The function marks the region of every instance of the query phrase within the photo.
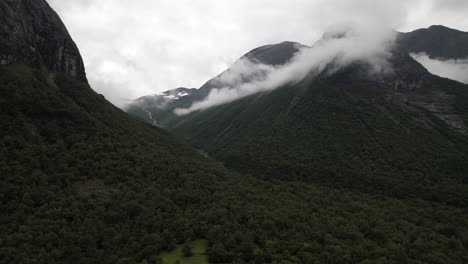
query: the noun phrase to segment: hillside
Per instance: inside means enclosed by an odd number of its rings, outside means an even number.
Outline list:
[[[226,165],[244,173],[249,173],[271,179],[296,180],[321,183],[329,186],[358,189],[365,192],[382,193],[398,197],[420,197],[435,201],[466,206],[468,161],[466,128],[468,91],[465,86],[453,81],[432,76],[408,56],[405,60],[409,65],[399,65],[399,69],[420,67],[420,71],[413,74],[402,72],[400,77],[387,84],[360,78],[351,70],[342,72],[332,77],[310,81],[306,80],[294,87],[284,87],[270,93],[253,96],[222,106],[195,113],[183,118],[172,130],[193,145],[224,161]],[[394,83],[401,78],[407,78],[398,89],[394,90]],[[410,87],[414,83],[420,87]]]
[[[435,203],[417,197],[397,198],[384,195],[364,193],[354,188],[337,189],[310,182],[271,180],[262,180],[264,174],[246,175],[228,170],[221,164],[179,141],[166,131],[133,118],[114,106],[92,90],[82,72],[67,68],[55,68],[49,65],[60,65],[61,57],[48,53],[54,49],[35,53],[40,60],[52,62],[35,64],[29,57],[19,57],[0,67],[0,263],[77,263],[160,264],[174,255],[183,245],[202,241],[209,263],[462,263],[468,261],[467,207],[456,207],[462,200],[450,196],[450,205]],[[43,0],[0,1],[13,6],[12,17],[31,11],[43,11],[48,14],[20,22],[24,28],[36,28],[32,25],[55,25],[58,18]],[[51,26],[43,41],[53,43],[53,39],[65,37],[65,42],[74,47],[73,40],[65,35],[62,29]],[[27,39],[14,40],[3,39],[0,54],[8,54],[2,47],[11,47]],[[453,91],[458,92],[458,84],[453,83]],[[15,20],[7,20],[13,25],[20,26]],[[447,178],[449,184],[458,178]],[[74,57],[73,61],[81,61],[81,57]],[[31,38],[27,33],[20,37]]]

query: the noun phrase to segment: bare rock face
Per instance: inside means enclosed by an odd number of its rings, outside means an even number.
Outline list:
[[[48,4],[45,0],[0,0],[0,64],[5,65],[21,63],[34,67],[39,68],[47,72],[68,72],[79,80],[86,81],[86,76],[83,61],[78,49],[58,15]]]

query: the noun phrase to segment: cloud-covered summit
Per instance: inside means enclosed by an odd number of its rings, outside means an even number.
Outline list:
[[[259,63],[247,59],[243,59],[234,64],[232,68],[218,79],[218,87],[213,88],[205,99],[195,102],[188,108],[175,109],[176,114],[181,115],[223,104],[257,93],[271,90],[300,81],[307,76],[320,74],[326,69],[326,75],[356,62],[367,64],[371,73],[387,73],[393,71],[388,61],[391,51],[396,39],[396,32],[388,28],[370,24],[348,23],[332,26],[323,34],[323,38],[311,47],[302,47],[290,61],[283,65],[276,66]]]

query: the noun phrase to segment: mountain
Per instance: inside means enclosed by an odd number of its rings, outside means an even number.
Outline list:
[[[432,58],[445,60],[452,59],[463,59],[468,57],[468,32],[465,32],[439,25],[434,25],[427,28],[419,29],[411,32],[403,33],[398,32],[398,45],[403,49],[410,53],[426,53]],[[244,55],[239,61],[248,59],[268,65],[281,65],[289,61],[298,50],[307,46],[298,43],[286,41],[278,44],[268,45],[257,48]],[[175,103],[173,107],[155,107],[150,101],[157,101],[164,98],[164,94],[162,97],[152,96],[138,98],[128,105],[127,110],[133,114],[145,119],[145,115],[148,110],[157,117],[160,113],[164,113],[161,121],[164,123],[166,119],[171,116],[170,112],[165,111],[165,109],[173,109],[177,108],[178,103]],[[196,100],[206,97],[211,88],[216,87],[220,76],[217,76],[201,87],[200,91],[194,91],[197,95]],[[144,108],[143,113],[137,113],[140,108]],[[141,105],[141,98],[145,98],[145,103]],[[171,90],[165,92],[169,94]],[[182,107],[187,104],[181,104]],[[176,88],[173,92],[177,92]],[[150,119],[146,121],[152,122]],[[227,72],[231,71],[228,68]]]
[[[175,104],[169,105],[161,111],[157,109],[148,109],[154,116],[158,116],[159,123],[195,147],[224,162],[227,167],[265,179],[312,182],[336,188],[349,188],[372,194],[383,194],[395,197],[415,197],[458,206],[466,206],[468,199],[466,195],[468,188],[466,174],[468,170],[468,114],[467,110],[468,92],[466,85],[432,75],[421,65],[408,55],[406,46],[396,45],[391,62],[394,73],[389,76],[369,77],[362,65],[354,64],[331,75],[325,73],[315,77],[307,77],[295,85],[286,85],[270,92],[255,94],[236,101],[178,117],[172,112],[177,107],[187,107],[207,93],[195,91]],[[254,50],[269,50],[273,45]],[[217,76],[209,83],[216,82]]]
[[[464,227],[468,225],[466,209],[420,199],[416,197],[399,199],[389,196],[369,194],[350,189],[335,189],[315,183],[261,180],[257,175],[244,175],[228,170],[217,161],[180,142],[167,132],[131,117],[94,92],[79,72],[65,68],[54,68],[58,59],[53,49],[36,50],[35,57],[40,58],[38,64],[28,56],[15,58],[15,63],[0,66],[0,214],[0,263],[170,263],[279,263],[464,263],[467,259],[468,236]],[[56,15],[43,0],[4,1],[0,4],[8,3],[12,18],[28,13],[44,12],[45,16],[32,16],[23,21],[7,20],[11,28],[32,28],[43,23],[49,32],[40,41],[54,47],[53,39],[62,34]],[[24,33],[21,39],[2,39],[0,54],[6,54],[18,43],[26,43],[35,37]],[[182,249],[194,246],[194,256],[178,258]],[[74,47],[72,38],[64,38],[61,42]],[[451,152],[443,151],[442,156]]]
[[[153,124],[155,119],[160,126],[166,127],[170,121],[176,121],[179,119],[173,113],[173,109],[188,107],[195,101],[203,99],[210,93],[213,88],[217,88],[222,84],[223,76],[230,75],[235,72],[237,67],[243,67],[243,62],[248,61],[254,63],[275,66],[284,64],[290,60],[301,48],[305,48],[306,46],[296,42],[287,42],[259,47],[243,55],[233,66],[217,76],[211,79],[198,89],[190,89],[190,95],[175,101],[167,97],[166,94],[178,94],[178,89],[170,90],[158,95],[146,96],[137,99],[128,104],[125,109],[129,113]],[[246,76],[245,82],[248,82],[248,76]],[[151,113],[152,119],[149,119],[149,113]]]
[[[399,37],[400,46],[401,45],[410,52],[415,53],[420,53],[424,52],[434,59],[461,59],[468,58],[468,32],[464,32],[439,25],[435,25],[428,28],[420,29],[406,33],[401,33]]]
[[[463,59],[468,57],[468,32],[461,31],[438,25],[434,25],[426,29],[420,29],[406,33],[398,33],[397,39],[397,43],[400,48],[410,53],[425,53],[432,58],[445,60],[452,59]],[[148,118],[148,112],[157,119],[159,125],[169,128],[175,126],[181,119],[173,114],[173,110],[177,108],[185,108],[190,106],[193,102],[198,101],[206,97],[213,88],[219,86],[221,75],[232,72],[232,67],[225,72],[210,80],[197,91],[193,91],[191,95],[183,100],[162,105],[158,102],[167,101],[164,96],[155,96],[143,97],[133,101],[127,106],[125,110],[130,113],[151,123],[155,122]],[[308,47],[299,43],[285,41],[278,44],[268,45],[257,48],[242,56],[233,67],[240,62],[247,59],[267,65],[282,65],[289,61],[298,50]],[[145,98],[145,102],[141,104],[141,98]]]

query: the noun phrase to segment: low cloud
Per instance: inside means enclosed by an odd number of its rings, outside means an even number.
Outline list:
[[[218,81],[219,87],[213,89],[205,99],[194,103],[188,108],[179,108],[174,110],[175,114],[182,115],[231,102],[253,94],[272,90],[288,84],[293,84],[304,79],[307,75],[321,73],[327,66],[327,71],[335,71],[354,62],[368,63],[371,72],[384,72],[391,71],[388,61],[390,50],[395,40],[396,32],[388,28],[383,28],[379,26],[373,26],[367,23],[348,23],[330,27],[320,40],[311,48],[302,48],[286,65],[276,66],[266,65],[245,59],[238,62],[228,71],[221,75]]]
[[[463,83],[468,84],[468,58],[462,59],[449,59],[451,60],[434,59],[430,58],[426,53],[419,53],[417,54],[411,54],[412,57],[424,66],[427,70],[433,74],[443,77],[458,81]]]

